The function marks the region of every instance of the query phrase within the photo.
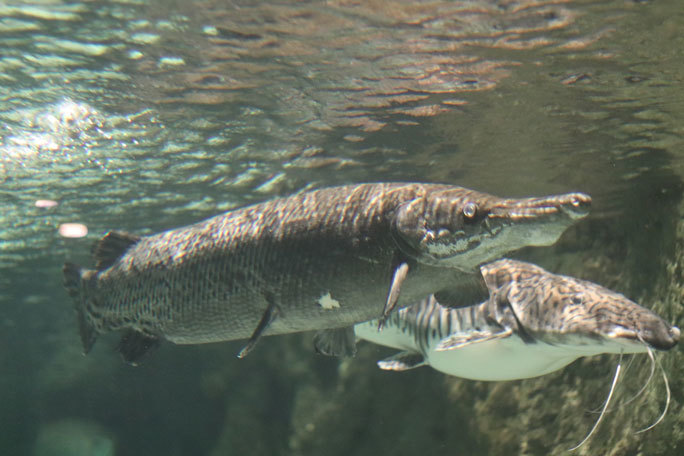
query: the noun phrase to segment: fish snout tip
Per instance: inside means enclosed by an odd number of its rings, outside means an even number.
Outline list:
[[[535,198],[527,198],[520,200],[507,200],[489,209],[488,216],[489,219],[502,219],[525,220],[529,221],[540,220],[545,220],[559,216],[557,215],[573,220],[582,218],[589,214],[592,200],[589,195],[582,193],[568,193],[545,197]]]
[[[678,342],[680,338],[680,329],[676,326],[672,326],[670,329],[670,334],[675,344],[678,343]]]
[[[589,214],[591,207],[592,199],[588,194],[580,193],[572,193],[565,196],[564,201],[560,205],[561,209],[572,218],[583,218]]]
[[[676,326],[660,325],[660,328],[651,330],[650,337],[646,338],[645,342],[652,347],[659,350],[670,350],[678,344],[680,337],[680,329]]]

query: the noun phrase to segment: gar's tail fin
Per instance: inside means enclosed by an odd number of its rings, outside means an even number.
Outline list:
[[[63,269],[64,285],[70,296],[74,297],[80,335],[85,355],[90,351],[96,340],[97,336],[97,331],[86,314],[85,303],[86,305],[86,297],[83,292],[84,283],[83,278],[85,270],[76,264],[70,263],[65,263]]]

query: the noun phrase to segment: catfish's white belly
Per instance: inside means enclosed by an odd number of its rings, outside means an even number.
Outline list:
[[[406,332],[402,332],[396,325],[386,325],[382,330],[378,331],[378,320],[366,322],[354,326],[354,331],[357,338],[363,339],[376,344],[404,350],[418,351],[413,336]]]
[[[428,364],[435,369],[444,373],[464,378],[476,380],[497,381],[529,378],[544,375],[564,367],[582,355],[578,353],[540,342],[527,344],[514,335],[503,339],[492,340],[443,351],[435,351],[436,342],[432,344],[426,356]]]
[[[448,350],[436,351],[435,347],[440,343],[438,338],[430,338],[428,343],[429,347],[425,355],[427,364],[439,371],[450,375],[473,380],[495,381],[514,380],[541,376],[562,368],[578,358],[590,354],[558,345],[554,346],[541,342],[527,344],[514,334],[506,338],[483,341]],[[377,320],[355,325],[355,332],[357,337],[377,344],[420,353],[420,349],[415,342],[414,336],[393,325],[386,326],[379,332],[377,328]]]

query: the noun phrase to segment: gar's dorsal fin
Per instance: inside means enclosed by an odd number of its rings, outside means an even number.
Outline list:
[[[133,235],[128,233],[115,231],[110,231],[103,236],[100,240],[95,243],[93,250],[93,255],[95,262],[95,266],[97,270],[102,270],[106,269],[114,264],[129,248],[140,240],[139,236]]]

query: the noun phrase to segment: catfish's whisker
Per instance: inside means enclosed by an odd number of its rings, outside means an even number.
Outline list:
[[[653,355],[652,350],[639,334],[638,339],[643,343],[647,350],[647,352],[651,361],[651,369],[648,378],[644,384],[636,394],[632,397],[626,401],[621,404],[621,406],[627,405],[637,399],[641,395],[643,394],[647,387],[650,383],[653,377],[655,370],[656,363]]]
[[[610,412],[620,409],[623,406],[633,401],[643,391],[640,391],[637,395],[631,398],[625,402],[617,405],[617,407],[609,408],[605,411]],[[629,357],[628,363],[622,372],[623,376],[627,374],[634,363],[635,356],[633,355]],[[601,412],[601,407],[591,410],[590,409],[588,413],[597,414]],[[653,368],[651,374],[647,383],[647,385],[650,380],[653,374]],[[646,385],[641,389],[645,389]]]
[[[613,380],[607,397],[602,408],[601,413],[590,431],[587,435],[580,443],[573,447],[567,451],[573,451],[581,447],[591,436],[595,431],[600,423],[607,409],[611,399],[620,374],[622,358],[622,353],[620,359],[617,365]]]
[[[647,427],[636,432],[635,434],[645,432],[653,428],[657,425],[663,420],[666,415],[669,408],[671,397],[671,392],[668,381],[666,373],[661,363],[657,360],[655,358],[649,346],[648,352],[649,356],[654,364],[657,363],[660,370],[662,374],[666,390],[666,403],[662,413],[658,419],[654,423]]]

